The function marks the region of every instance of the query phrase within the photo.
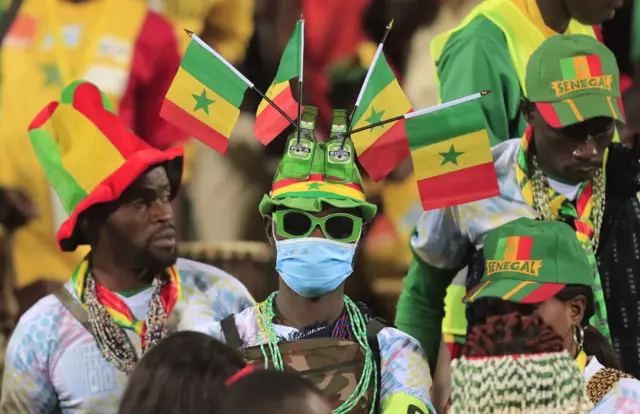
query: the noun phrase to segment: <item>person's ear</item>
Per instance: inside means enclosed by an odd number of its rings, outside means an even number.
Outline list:
[[[530,102],[527,98],[522,98],[521,103],[521,110],[528,124],[532,125],[533,122],[535,117],[536,112],[536,108],[534,103]]]
[[[275,241],[273,233],[273,220],[271,216],[267,215],[263,216],[263,221],[265,228],[265,233],[268,241],[271,246],[275,246]]]
[[[579,295],[568,302],[569,308],[569,316],[571,321],[571,325],[581,325],[586,309],[586,299],[583,295]]]

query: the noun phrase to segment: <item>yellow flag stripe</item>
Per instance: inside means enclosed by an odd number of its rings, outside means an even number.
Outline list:
[[[51,117],[42,127],[51,137],[55,137],[61,150],[61,162],[64,168],[87,193],[91,193],[104,178],[110,175],[124,163],[124,158],[114,145],[110,142],[94,124],[70,105],[60,104]],[[69,148],[77,148],[82,150],[74,151],[64,151]],[[91,159],[100,161],[93,163],[86,163]]]
[[[283,91],[289,87],[289,81],[285,81],[276,84],[272,84],[268,89],[266,93],[266,96],[273,101],[276,97],[278,95]],[[260,115],[265,109],[265,108],[269,106],[268,102],[264,99],[262,99],[257,110],[256,115]]]
[[[493,162],[487,130],[478,131],[453,138],[415,150],[411,154],[413,162],[415,174],[417,181],[480,165]],[[445,158],[445,154],[454,153],[461,153],[456,157]],[[448,159],[455,159],[457,163],[451,162],[444,162]]]
[[[367,126],[373,123],[405,114],[410,111],[412,106],[406,97],[396,79],[395,79],[383,89],[375,97],[360,119],[352,129],[356,129]],[[385,133],[392,129],[396,123],[401,121],[396,121],[377,127],[354,134],[352,138],[358,154],[362,154],[372,145]]]
[[[502,297],[503,300],[508,300],[526,286],[531,284],[535,282],[532,281],[523,281],[518,285]]]
[[[205,124],[227,138],[229,137],[238,118],[240,110],[211,90],[185,70],[180,68],[166,96],[166,98],[182,109],[188,114]]]
[[[331,193],[337,195],[351,198],[360,201],[365,201],[365,196],[362,192],[344,185],[331,183],[323,183],[317,188],[309,188],[312,183],[306,182],[296,183],[273,191],[271,197],[273,198],[286,195],[292,193],[300,194],[303,193]]]

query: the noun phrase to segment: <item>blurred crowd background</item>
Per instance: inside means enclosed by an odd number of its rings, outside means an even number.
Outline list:
[[[133,46],[114,42],[104,53],[123,58],[77,70],[88,70],[89,77],[112,97],[121,116],[137,120],[145,110],[158,113],[154,99],[167,85],[162,73],[172,74],[190,39],[182,29],[194,31],[265,92],[275,75],[279,60],[295,24],[301,15],[305,18],[303,103],[319,107],[318,136],[328,135],[332,107],[351,110],[386,25],[393,18],[394,26],[385,44],[385,52],[415,110],[437,104],[437,87],[428,47],[433,36],[455,27],[480,0],[108,0],[111,9],[105,13],[107,0],[24,0],[3,44],[0,113],[0,186],[20,188],[38,206],[32,220],[20,228],[4,230],[1,254],[4,285],[5,313],[16,316],[68,278],[83,252],[60,254],[54,240],[62,209],[44,179],[26,140],[27,126],[37,111],[60,93],[64,73],[50,65],[58,55],[47,48],[47,39],[39,39],[43,47],[33,48],[41,20],[20,18],[22,13],[41,16],[43,22],[51,18],[49,8],[68,2],[73,11],[55,16],[91,24],[98,38],[101,31],[134,31],[134,19],[149,8],[165,18],[154,23],[160,27],[170,23],[174,37],[151,30],[145,39],[131,39],[143,53],[144,62],[127,62],[126,53]],[[183,188],[175,204],[180,217],[181,256],[218,265],[243,281],[259,302],[277,286],[272,249],[266,244],[265,229],[257,209],[260,198],[269,191],[288,131],[265,148],[253,135],[254,115],[261,98],[249,90],[225,156],[195,140],[186,139],[169,127],[161,131],[156,119],[135,131],[155,146],[185,145],[187,163]],[[409,237],[422,211],[409,159],[381,182],[365,181],[368,198],[379,206],[381,212],[361,242],[363,247],[355,275],[347,280],[347,294],[372,306],[380,317],[393,322],[394,310],[411,257]],[[603,26],[604,43],[616,53],[627,88],[633,81],[633,0],[626,0],[625,8]],[[72,46],[79,38],[67,29],[60,36]],[[71,66],[84,64],[81,46],[71,60]],[[140,86],[131,91],[131,77],[137,77]],[[5,0],[5,14],[11,13],[10,1]]]

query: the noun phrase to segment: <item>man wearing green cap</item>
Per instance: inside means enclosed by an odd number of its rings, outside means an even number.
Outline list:
[[[63,289],[40,300],[22,316],[11,338],[7,351],[0,404],[0,412],[13,414],[69,412],[107,414],[116,412],[128,375],[142,355],[161,341],[175,325],[188,318],[194,325],[213,317],[219,320],[253,305],[254,301],[239,281],[211,266],[178,258],[174,218],[171,202],[179,190],[182,173],[182,147],[160,150],[150,146],[131,132],[112,110],[103,93],[91,83],[78,81],[65,87],[59,101],[49,103],[35,118],[29,128],[30,143],[51,185],[57,192],[69,215],[58,231],[58,244],[62,251],[75,251],[79,246],[90,245],[91,251],[78,266]]]
[[[259,209],[265,220],[267,235],[277,251],[276,269],[280,275],[279,290],[273,293],[263,302],[221,322],[194,328],[223,339],[230,345],[241,350],[248,362],[281,370],[287,368],[295,370],[312,380],[329,397],[335,413],[360,412],[405,413],[434,413],[429,396],[431,378],[424,353],[415,339],[378,321],[364,304],[355,304],[344,292],[345,281],[353,271],[354,255],[364,228],[376,215],[376,206],[367,202],[353,152],[353,144],[349,138],[338,138],[346,128],[346,110],[334,110],[331,138],[326,142],[317,142],[312,132],[315,125],[315,108],[306,106],[300,122],[305,132],[298,143],[295,131],[289,138],[270,193],[263,198]]]
[[[484,267],[480,254],[486,233],[496,227],[520,217],[565,221],[571,224],[594,265],[598,254],[600,275],[596,273],[594,290],[596,302],[595,326],[611,338],[628,371],[640,375],[636,329],[640,324],[635,310],[639,299],[635,290],[628,289],[630,281],[611,274],[628,274],[633,284],[640,271],[634,252],[626,250],[632,243],[618,243],[619,237],[630,235],[622,226],[632,224],[627,217],[620,217],[620,212],[634,202],[636,191],[637,149],[627,149],[612,143],[616,122],[625,122],[619,89],[618,70],[613,53],[596,40],[586,35],[566,35],[549,37],[532,55],[525,74],[528,99],[523,100],[522,107],[528,126],[522,138],[509,140],[492,149],[501,195],[465,205],[423,213],[411,242],[415,254],[398,306],[396,323],[403,330],[419,339],[429,354],[430,365],[434,367],[439,342],[445,290],[459,269],[470,265],[467,286],[476,284]],[[461,313],[449,317],[462,318]],[[605,187],[605,160],[607,182]]]
[[[593,269],[588,256],[571,228],[564,223],[556,221],[538,221],[527,218],[519,218],[488,232],[484,241],[483,254],[485,261],[484,274],[478,284],[470,289],[464,299],[469,305],[470,342],[475,328],[501,317],[514,314],[524,316],[536,314],[562,338],[563,346],[576,361],[587,382],[587,397],[596,407],[593,413],[640,412],[640,381],[614,368],[618,365],[610,345],[588,322],[594,311],[593,296]],[[495,330],[483,340],[491,344],[499,334]],[[468,355],[470,349],[466,346],[463,353]]]

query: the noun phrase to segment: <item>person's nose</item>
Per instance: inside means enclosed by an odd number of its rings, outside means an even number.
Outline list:
[[[170,201],[157,200],[151,205],[152,211],[152,217],[154,221],[159,222],[167,222],[173,220],[173,207]]]
[[[578,160],[591,161],[599,155],[599,149],[596,144],[595,140],[589,138],[578,146],[573,152],[573,156]]]
[[[310,235],[310,237],[322,238],[326,238],[326,237],[323,232],[319,223],[317,224],[316,224]]]

